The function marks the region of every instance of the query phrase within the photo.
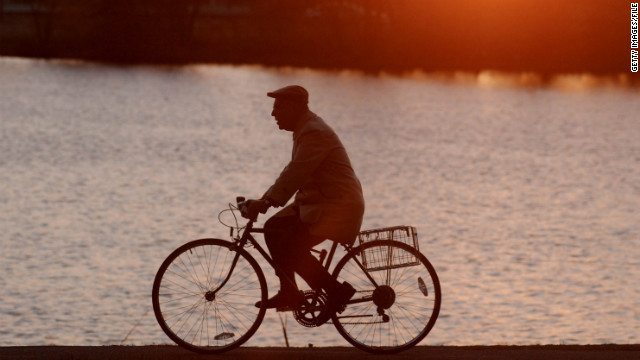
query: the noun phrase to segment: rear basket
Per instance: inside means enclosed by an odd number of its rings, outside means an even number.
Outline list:
[[[385,247],[375,247],[364,250],[361,254],[363,265],[367,271],[372,271],[385,270],[409,266],[418,265],[419,261],[414,255],[404,252],[392,252],[393,248]],[[358,240],[360,245],[377,240],[391,240],[403,243],[411,246],[419,251],[418,238],[415,227],[409,226],[395,226],[386,228],[367,230],[363,231],[358,234]]]

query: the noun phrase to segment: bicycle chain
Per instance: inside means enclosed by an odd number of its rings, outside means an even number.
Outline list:
[[[323,293],[318,293],[312,290],[310,291],[303,291],[303,295],[305,298],[305,304],[293,311],[294,317],[297,322],[306,327],[316,327],[318,326],[314,318],[310,318],[306,315],[312,314],[314,309],[309,309],[310,304],[307,299],[312,302],[315,300],[318,304],[315,306],[319,308],[321,314],[327,301],[327,296]],[[343,325],[360,325],[381,324],[386,323],[389,321],[379,320],[381,321],[363,322],[354,322],[340,323]],[[371,290],[359,290],[358,293],[371,293]],[[342,313],[346,308],[345,304],[337,313]],[[333,324],[333,321],[329,320],[326,324]]]
[[[376,321],[374,322],[355,322],[341,323],[341,325],[362,325],[379,324],[383,324],[388,322],[382,321]],[[333,322],[327,322],[327,324],[333,324]]]

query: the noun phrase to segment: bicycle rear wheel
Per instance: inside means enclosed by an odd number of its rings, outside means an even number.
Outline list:
[[[167,336],[184,348],[201,353],[218,353],[230,350],[247,341],[256,332],[264,317],[266,309],[253,306],[258,301],[265,301],[267,297],[267,287],[264,275],[258,264],[251,255],[231,242],[217,239],[203,239],[190,242],[173,251],[159,268],[153,284],[152,299],[156,319]]]
[[[357,291],[343,312],[333,316],[332,321],[337,330],[346,340],[359,349],[374,353],[396,353],[415,346],[432,330],[439,313],[441,302],[440,284],[435,270],[426,257],[413,247],[396,241],[380,240],[366,243],[352,250],[340,260],[334,271],[334,276],[340,281],[348,281]]]

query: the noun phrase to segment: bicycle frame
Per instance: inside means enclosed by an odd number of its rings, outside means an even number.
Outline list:
[[[254,221],[250,220],[247,224],[240,238],[235,240],[235,243],[238,248],[244,248],[248,242],[257,250],[273,269],[279,270],[279,266],[275,263],[271,257],[251,234],[254,233],[265,233],[265,229],[261,228],[254,228],[253,225]],[[322,252],[311,249],[312,251],[321,253],[320,260],[321,263],[326,260],[323,267],[328,271],[339,243],[334,242],[326,259],[325,258],[326,252],[323,250]],[[236,253],[228,273],[223,281],[216,289],[210,292],[214,295],[227,283],[233,273],[240,254]],[[354,259],[359,267],[375,287],[375,288],[379,287],[377,283],[365,269],[363,265],[355,256]],[[369,301],[373,300],[371,296],[358,299],[353,299],[348,302],[349,304]],[[353,251],[354,247],[345,245],[345,249],[349,252]],[[286,280],[290,282],[292,285],[295,284],[294,280],[287,277]]]

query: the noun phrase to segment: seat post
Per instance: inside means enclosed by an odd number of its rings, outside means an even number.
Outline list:
[[[328,256],[324,265],[324,268],[328,271],[333,257],[339,243],[334,241],[331,248]]]

